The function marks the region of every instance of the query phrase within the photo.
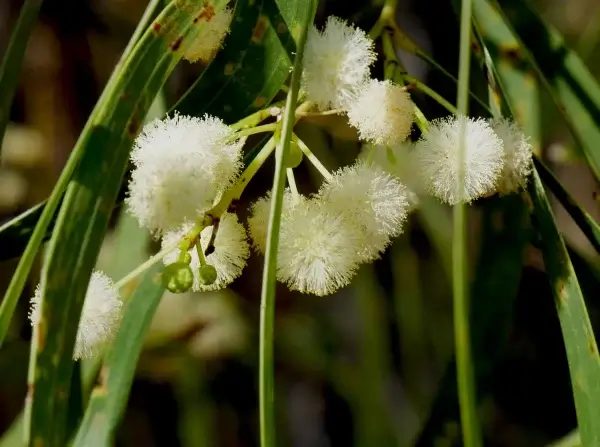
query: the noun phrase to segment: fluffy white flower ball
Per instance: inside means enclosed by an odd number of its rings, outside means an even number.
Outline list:
[[[228,33],[233,13],[230,9],[226,8],[215,12],[210,3],[206,3],[210,8],[206,6],[198,17],[198,22],[194,28],[195,32],[193,39],[186,47],[183,53],[183,57],[191,62],[195,62],[199,60],[203,62],[209,62],[220,47],[226,34]]]
[[[409,136],[414,118],[414,105],[408,92],[403,88],[388,81],[371,80],[361,92],[348,109],[349,123],[358,129],[360,139],[380,145],[391,145],[403,142]]]
[[[496,191],[496,187],[504,160],[503,144],[492,128],[485,120],[459,116],[433,121],[428,132],[424,134],[416,146],[414,153],[415,168],[419,173],[423,183],[432,195],[449,204],[468,203],[478,198],[492,194]],[[461,127],[465,133],[464,159],[462,165],[459,162],[459,148]],[[458,177],[462,171],[463,178]]]
[[[206,115],[202,118],[186,116],[176,114],[172,117],[154,121],[144,127],[136,141],[130,158],[135,165],[129,185],[129,196],[126,200],[130,213],[136,217],[140,224],[155,233],[160,234],[178,227],[187,220],[193,220],[211,207],[216,197],[226,189],[236,177],[241,167],[241,148],[244,143],[240,141],[226,142],[233,135],[233,131],[219,119]]]
[[[370,77],[370,65],[375,61],[374,42],[361,30],[347,25],[345,21],[339,18],[330,16],[323,31],[319,32],[313,25],[309,31],[305,48],[302,86],[303,92],[308,100],[315,103],[322,110],[333,108],[347,108],[355,99],[361,89]]]
[[[353,223],[344,216],[330,211],[323,202],[314,199],[303,201],[292,209],[286,217],[282,219],[277,264],[277,278],[288,285],[289,289],[321,296],[330,294],[349,283],[355,273],[360,261],[358,253],[363,244],[363,237]]]
[[[267,195],[259,199],[252,204],[250,208],[251,215],[248,219],[248,228],[253,247],[257,253],[265,254],[266,248],[266,244],[268,228],[268,223],[271,204],[271,190]],[[285,192],[283,197],[282,220],[288,215],[295,206],[306,200],[306,197],[300,195],[295,197],[288,188]]]
[[[214,251],[206,256],[207,263],[215,267],[217,274],[217,279],[213,284],[205,286],[199,282],[199,273],[200,264],[196,247],[188,251],[191,256],[190,266],[194,275],[193,291],[209,291],[221,289],[228,285],[241,274],[250,253],[246,233],[236,214],[225,213],[221,216],[214,244]],[[164,248],[171,245],[184,236],[194,226],[193,222],[187,222],[177,230],[166,233],[162,240],[162,247]],[[200,235],[201,246],[204,251],[208,247],[214,226],[204,228]],[[177,261],[180,250],[175,250],[164,257],[163,262],[167,265]]]
[[[73,356],[75,360],[83,358],[90,358],[97,354],[104,345],[111,342],[114,338],[120,321],[123,304],[118,290],[112,280],[101,271],[93,271],[87,290],[77,333]],[[32,298],[29,316],[32,325],[37,324],[41,317],[40,311],[41,297],[41,287],[38,285]]]
[[[406,194],[409,205],[409,212],[419,206],[419,196],[425,193],[413,165],[413,158],[412,154],[415,145],[411,141],[407,140],[403,142],[392,146],[385,146],[369,144],[363,145],[359,159],[376,165],[399,180],[402,184],[406,186]]]
[[[318,195],[328,209],[341,215],[355,226],[362,234],[364,244],[360,251],[364,261],[371,261],[378,258],[390,242],[390,238],[398,236],[403,230],[403,225],[406,219],[409,207],[406,187],[395,177],[389,174],[375,164],[359,161],[355,165],[341,169],[322,185]]]
[[[532,158],[533,148],[526,137],[517,125],[512,121],[504,118],[500,118],[491,121],[492,127],[503,143],[505,156],[504,163],[497,186],[497,190],[499,194],[504,195],[515,192],[526,185],[528,178],[532,171]]]

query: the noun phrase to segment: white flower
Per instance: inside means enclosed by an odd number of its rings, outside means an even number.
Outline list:
[[[257,253],[265,254],[266,248],[266,244],[268,228],[268,223],[271,204],[271,190],[266,195],[254,202],[250,207],[250,211],[251,215],[248,219],[248,228],[253,247]],[[298,204],[307,199],[301,195],[294,197],[289,188],[284,191],[282,214],[282,220]]]
[[[158,234],[174,229],[187,220],[193,220],[210,208],[219,194],[230,185],[237,175],[241,166],[241,141],[226,142],[233,134],[232,130],[219,119],[206,115],[202,118],[191,117],[175,114],[173,117],[155,121],[145,126],[135,142],[131,157],[135,166],[129,185],[129,196],[126,200],[130,213],[134,215],[141,225]]]
[[[345,21],[339,18],[330,16],[323,31],[319,32],[314,26],[309,30],[305,49],[302,87],[308,100],[314,102],[322,110],[330,108],[347,108],[355,99],[359,91],[369,79],[370,73],[370,65],[375,61],[374,42],[361,30],[347,25]]]
[[[390,242],[390,238],[398,236],[403,230],[403,225],[406,218],[409,206],[406,187],[396,178],[374,164],[359,161],[355,165],[341,169],[334,174],[331,179],[325,182],[319,192],[318,197],[324,202],[327,209],[342,215],[361,232],[364,240],[364,245],[360,252],[365,261],[371,261],[378,258],[380,253],[384,250]]]
[[[414,104],[405,89],[388,81],[371,80],[348,109],[349,123],[358,129],[360,139],[381,145],[391,145],[403,142],[409,136],[414,118]]]
[[[458,116],[433,121],[428,132],[424,134],[416,146],[414,153],[414,167],[420,175],[423,183],[432,195],[451,205],[459,203],[469,203],[475,199],[494,193],[503,164],[504,155],[502,142],[488,123],[484,120]],[[465,133],[464,157],[462,166],[459,162],[459,143],[461,127]],[[458,176],[463,173],[462,181]]]
[[[397,178],[400,182],[406,186],[406,195],[409,205],[409,212],[419,206],[419,195],[424,194],[423,187],[413,166],[414,157],[412,155],[415,144],[408,140],[392,146],[385,146],[369,144],[364,144],[359,155],[359,159],[369,163],[373,163],[388,173]]]
[[[225,36],[229,31],[229,27],[233,14],[231,10],[226,8],[216,12],[212,9],[205,7],[203,11],[198,17],[198,22],[193,29],[194,33],[192,41],[185,47],[183,54],[183,58],[191,62],[199,60],[205,62],[209,62],[220,47]]]
[[[282,221],[277,262],[277,278],[288,285],[289,289],[321,296],[330,294],[349,283],[355,273],[360,261],[358,253],[362,246],[363,238],[353,223],[341,215],[329,211],[322,202],[313,199],[304,201],[294,207]]]
[[[75,360],[82,358],[90,358],[97,354],[104,345],[111,342],[114,338],[120,321],[123,304],[120,297],[119,292],[112,280],[102,272],[94,271],[91,276],[84,302],[76,338],[73,356]],[[32,325],[37,324],[40,320],[41,287],[38,285],[32,298],[29,316]]]
[[[241,274],[249,255],[249,246],[243,225],[239,222],[236,214],[225,213],[221,216],[214,244],[214,251],[206,256],[207,263],[215,267],[217,274],[217,279],[213,284],[206,286],[200,284],[198,274],[200,264],[196,247],[188,251],[191,256],[190,266],[194,275],[193,291],[209,291],[221,289],[228,285]],[[173,244],[191,230],[194,222],[187,222],[177,230],[166,233],[163,238],[162,243],[163,248]],[[214,226],[209,226],[200,233],[201,246],[204,251],[208,247]],[[168,265],[178,260],[179,250],[175,250],[164,257],[163,262]]]
[[[509,194],[517,191],[526,185],[528,177],[532,171],[532,146],[521,130],[513,121],[503,118],[492,120],[490,123],[496,133],[503,142],[505,156],[503,169],[502,169],[497,187],[497,191],[502,195]]]

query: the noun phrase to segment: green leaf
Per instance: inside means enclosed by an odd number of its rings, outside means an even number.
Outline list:
[[[9,43],[0,66],[0,150],[5,130],[9,120],[12,101],[17,87],[23,59],[30,35],[33,28],[37,21],[38,14],[43,0],[25,0],[20,11],[19,17],[11,34]]]
[[[474,22],[480,44],[477,54],[488,72],[488,80],[490,84],[490,94],[494,104],[501,109],[504,116],[512,116],[530,138],[535,154],[541,154],[541,140],[538,136],[541,122],[541,117],[539,107],[539,90],[535,76],[532,72],[529,64],[515,64],[514,60],[510,58],[508,49],[518,47],[518,42],[504,24],[502,18],[486,1],[476,0],[474,4]],[[490,59],[486,60],[488,54]]]
[[[169,4],[153,25],[143,36],[125,62],[120,73],[107,88],[106,99],[93,114],[71,156],[80,158],[66,192],[49,245],[41,283],[42,292],[41,319],[34,329],[26,417],[26,442],[41,446],[64,446],[66,441],[65,424],[69,380],[72,372],[72,355],[77,327],[87,286],[125,171],[132,142],[155,96],[180,58],[183,51],[205,22],[197,19],[204,8],[213,7],[217,9],[224,7],[224,1],[176,1]]]
[[[140,284],[125,305],[121,324],[113,344],[108,350],[101,374],[100,383],[93,389],[90,401],[85,413],[84,419],[77,433],[73,447],[108,447],[112,445],[114,433],[119,424],[124,412],[135,373],[137,362],[141,352],[145,336],[164,291],[158,279],[162,268],[162,264],[157,264],[146,272],[142,278]]]
[[[121,66],[127,68],[133,47],[146,27],[147,23],[154,14],[161,0],[151,0],[132,38],[124,52],[122,58],[115,68],[103,93],[97,103],[89,120],[67,162],[50,196],[46,202],[34,208],[32,213],[26,212],[25,215],[29,220],[22,222],[19,217],[11,222],[19,230],[18,239],[12,240],[8,246],[24,246],[23,253],[0,306],[0,347],[7,334],[11,319],[37,253],[42,242],[48,238],[48,228],[53,225],[57,215],[57,210],[62,201],[66,189],[83,153],[88,134],[92,129],[93,117],[102,112],[106,102],[114,91],[114,86],[125,81],[130,74],[122,74]],[[6,235],[0,230],[1,239],[7,240]],[[36,218],[35,228],[31,231],[33,227],[32,218]],[[140,51],[138,55],[143,56],[145,52]]]
[[[597,403],[600,396],[600,361],[594,336],[580,288],[568,254],[552,215],[539,175],[536,169],[529,190],[534,204],[533,208],[543,242],[541,246],[547,271],[551,279],[568,358],[579,425],[585,445],[596,445],[600,443],[600,421],[597,417]],[[592,98],[582,99],[587,95],[595,96],[596,85],[576,56],[561,45],[565,59],[548,71],[552,83],[548,82],[533,56],[518,40],[497,7],[493,8],[484,0],[476,0],[476,20],[483,22],[495,16],[495,21],[488,24],[488,28],[494,28],[497,33],[501,30],[506,46],[499,45],[513,62],[525,60],[533,66],[563,112],[568,104],[570,112],[564,116],[570,124],[576,138],[586,154],[594,171],[594,156],[591,146],[594,132],[599,129],[590,123],[589,117],[581,117],[584,100],[592,113],[596,110]],[[542,170],[557,196],[566,204],[593,243],[596,238],[596,226],[590,218],[572,202],[548,171]],[[536,49],[534,53],[538,58],[548,54],[548,39],[538,33],[536,38],[529,41]],[[583,81],[581,90],[574,84],[566,84],[564,78],[572,69],[577,72],[574,78]],[[532,11],[523,6],[519,20],[532,20]],[[502,87],[507,89],[512,86],[508,82],[499,87],[504,98],[508,96]],[[554,46],[560,42],[558,36],[552,31]],[[557,99],[556,92],[562,96],[564,110]],[[531,30],[537,29],[544,24],[539,20]],[[572,89],[583,95],[575,100]],[[482,31],[482,35],[490,35],[489,30]],[[580,119],[580,123],[569,122]],[[502,2],[506,5],[512,2]],[[538,167],[544,167],[537,162]]]
[[[541,246],[544,262],[550,281],[560,322],[568,360],[580,434],[583,445],[590,446],[600,445],[600,419],[598,415],[598,404],[600,400],[600,356],[581,290],[566,248],[555,222],[539,176],[536,171],[528,188],[530,195],[536,224],[543,242]]]
[[[587,238],[599,254],[600,252],[600,226],[576,201],[566,190],[550,170],[537,158],[534,159],[536,168],[540,177],[544,183],[552,192],[582,231]]]
[[[308,1],[304,3],[308,11],[301,25],[289,90],[281,122],[281,128],[276,131],[274,136],[277,144],[271,203],[269,216],[262,285],[259,338],[259,415],[260,439],[262,447],[272,447],[276,446],[275,429],[276,424],[274,394],[275,385],[273,352],[274,348],[274,328],[276,285],[276,271],[277,255],[285,181],[286,158],[289,152],[295,121],[296,107],[299,95],[304,49],[309,27],[311,26],[316,9],[316,1]]]
[[[488,3],[503,15],[505,28],[512,32],[513,36],[521,45],[504,48],[505,57],[512,60],[512,64],[529,63],[547,89],[570,129],[575,140],[581,149],[597,179],[600,179],[600,151],[597,146],[600,139],[600,86],[581,59],[567,47],[559,33],[540,19],[527,2],[514,0],[502,0],[502,8],[495,0]],[[505,11],[510,17],[510,21],[506,20]],[[480,4],[486,0],[476,0]]]
[[[298,0],[238,0],[236,6],[229,36],[225,39],[223,48],[195,83],[173,108],[185,114],[199,115],[206,113],[218,116],[228,122],[234,122],[269,104],[289,75],[292,64],[291,54],[295,48],[294,39],[298,38],[302,24],[314,17],[310,1]]]

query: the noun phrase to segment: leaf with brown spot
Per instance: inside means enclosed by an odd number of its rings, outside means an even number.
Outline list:
[[[72,171],[66,170],[61,179],[64,184],[68,184],[47,251],[42,277],[44,299],[42,321],[46,326],[47,338],[40,346],[34,337],[31,359],[30,378],[35,386],[25,412],[26,444],[39,437],[44,438],[49,445],[66,445],[71,437],[67,425],[69,401],[68,397],[74,363],[72,357],[81,311],[91,272],[95,264],[127,166],[133,139],[130,133],[139,126],[139,118],[146,115],[153,99],[162,87],[179,60],[179,55],[170,50],[171,40],[164,35],[158,35],[149,27],[125,59],[120,72],[112,77],[101,100],[91,115],[80,138],[73,151],[68,166],[73,166]],[[193,25],[193,18],[200,13],[201,6],[195,1],[180,9],[173,3],[169,3],[156,21],[162,23],[170,21],[174,35],[186,36],[199,25]],[[227,0],[214,0],[213,5],[224,7]],[[59,186],[53,197],[60,197],[64,191]],[[123,101],[122,96],[126,91],[133,101]],[[57,393],[57,389],[66,390],[64,395]]]
[[[230,123],[234,122],[246,116],[272,101],[289,74],[295,47],[294,39],[288,30],[297,28],[310,13],[310,2],[303,0],[237,0],[230,32],[225,39],[223,46],[214,59],[194,84],[171,109],[186,114],[198,116],[207,113],[217,116]]]

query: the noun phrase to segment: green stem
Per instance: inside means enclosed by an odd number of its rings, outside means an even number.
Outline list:
[[[453,302],[457,379],[463,440],[465,447],[476,447],[483,446],[477,413],[469,321],[469,298],[467,224],[467,211],[465,203],[459,203],[454,208],[453,245]],[[461,15],[458,89],[457,102],[457,108],[459,113],[466,116],[468,112],[468,102],[470,67],[472,24],[472,0],[462,0]],[[460,187],[464,189],[464,165],[466,138],[466,130],[462,125],[460,131],[458,158]]]
[[[382,36],[382,44],[384,56],[384,78],[391,80],[400,84],[404,84],[404,80],[401,76],[406,73],[406,71],[397,56],[396,49],[390,32],[385,32]],[[419,108],[415,103],[414,109],[415,117],[415,122],[421,131],[423,134],[428,130],[429,124],[427,119]]]
[[[332,176],[325,166],[321,162],[312,152],[308,146],[295,134],[293,134],[292,139],[299,147],[304,154],[318,171],[321,173],[326,180],[331,180]]]
[[[380,36],[386,34],[386,28],[390,30],[392,36],[398,47],[410,53],[417,54],[419,48],[412,40],[396,23],[396,13],[398,0],[386,0],[383,7],[379,18],[373,27],[369,32],[369,36],[374,40]]]
[[[287,179],[292,195],[293,199],[297,201],[299,197],[299,194],[294,174],[292,168],[287,168],[286,171]]]
[[[275,116],[280,112],[280,108],[284,103],[284,101],[279,101],[272,104],[268,107],[260,110],[242,119],[236,123],[232,124],[230,127],[235,130],[239,130],[248,129],[257,126],[261,122],[270,117]]]
[[[302,71],[302,62],[308,29],[312,21],[312,14],[309,14],[301,29],[301,33],[297,41],[296,52],[290,84],[281,125],[281,134],[276,152],[275,171],[273,182],[272,197],[268,228],[261,296],[259,340],[259,411],[260,443],[262,447],[276,447],[275,431],[274,362],[274,328],[277,254],[279,242],[279,234],[285,186],[286,157],[289,151],[295,122],[295,116]],[[314,1],[312,5],[315,8]]]
[[[209,211],[206,214],[213,217],[220,217],[229,207],[232,201],[240,198],[245,188],[256,173],[275,149],[275,140],[272,136],[242,173],[238,179],[235,185],[227,190],[216,205]],[[304,115],[301,115],[312,107],[311,102],[304,102],[296,111],[295,123]]]
[[[271,154],[275,148],[275,141],[274,137],[271,137],[248,166],[246,168],[240,176],[235,184],[227,190],[219,201],[207,214],[215,217],[219,217],[227,210],[234,199],[238,199],[249,182]]]
[[[199,260],[199,266],[203,266],[207,264],[207,262],[204,251],[202,247],[200,239],[198,239],[195,246],[196,250]]]
[[[433,99],[437,102],[452,114],[457,114],[457,108],[438,93],[419,80],[407,74],[402,74],[401,76],[404,80],[413,85],[421,91]]]
[[[438,63],[429,55],[421,49],[419,49],[416,54],[418,56],[433,67],[439,71],[444,75],[455,83],[458,83],[458,81],[455,76],[454,76]],[[469,95],[485,110],[492,115],[489,105],[472,91],[469,91]]]
[[[277,126],[277,123],[270,123],[250,128],[246,128],[235,133],[230,139],[231,140],[260,133],[267,132],[271,132],[275,130]]]
[[[296,116],[297,118],[306,117],[314,117],[334,115],[341,115],[345,113],[345,109],[330,109],[332,110],[320,111],[311,112],[307,111],[298,111],[296,112]]]
[[[36,23],[39,11],[43,0],[25,0],[21,8],[19,16],[12,33],[0,69],[0,149],[6,127],[10,117],[11,104],[17,87],[23,59],[24,55],[30,35]]]
[[[169,253],[177,248],[180,242],[176,240],[176,242],[168,246],[157,253],[125,276],[118,281],[115,285],[116,288],[121,289],[134,279],[143,273],[154,265],[162,261],[163,257]]]

